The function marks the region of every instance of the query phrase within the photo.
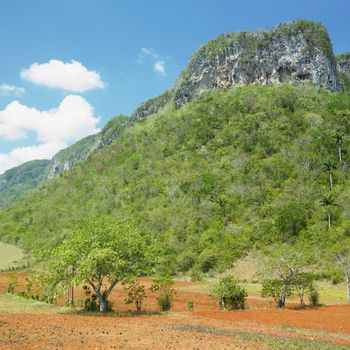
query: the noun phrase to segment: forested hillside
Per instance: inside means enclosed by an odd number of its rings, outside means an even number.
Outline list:
[[[0,211],[0,239],[18,244],[32,250],[50,246],[69,234],[78,221],[83,217],[111,214],[134,223],[140,230],[151,234],[159,261],[164,261],[172,272],[204,272],[229,266],[235,258],[255,247],[262,247],[273,243],[303,240],[317,244],[327,241],[329,235],[335,231],[349,232],[350,207],[349,154],[350,120],[350,96],[331,92],[309,85],[270,87],[258,87],[253,85],[232,90],[215,90],[207,93],[176,110],[170,103],[158,113],[123,129],[113,143],[97,150],[85,161],[38,189],[20,198],[14,207]]]

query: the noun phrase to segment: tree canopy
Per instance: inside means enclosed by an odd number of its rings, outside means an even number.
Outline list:
[[[62,241],[59,245],[52,249],[48,253],[48,267],[50,274],[48,280],[55,290],[61,290],[65,288],[83,283],[89,284],[93,289],[99,301],[100,311],[106,311],[108,306],[107,300],[111,292],[117,283],[127,277],[140,275],[145,269],[145,257],[144,240],[138,231],[130,225],[124,222],[119,221],[112,217],[108,216],[102,216],[95,219],[85,219],[75,228],[70,236]]]

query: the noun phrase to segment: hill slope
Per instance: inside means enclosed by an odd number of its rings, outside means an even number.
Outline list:
[[[207,271],[229,265],[233,259],[254,246],[268,245],[272,242],[291,242],[301,237],[316,242],[327,237],[327,208],[321,206],[321,200],[329,193],[329,171],[324,163],[332,162],[333,193],[337,206],[332,207],[332,228],[349,227],[350,207],[349,174],[350,96],[330,92],[307,85],[296,87],[284,85],[280,87],[263,87],[249,86],[229,91],[217,90],[204,94],[176,111],[171,103],[157,114],[125,128],[114,142],[93,152],[88,159],[62,175],[18,200],[16,206],[0,212],[0,239],[17,243],[29,249],[52,245],[66,235],[80,218],[107,213],[128,219],[152,235],[159,258],[173,271]],[[338,160],[337,133],[342,135],[342,162]]]

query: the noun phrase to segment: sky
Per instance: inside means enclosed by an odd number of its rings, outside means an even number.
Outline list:
[[[191,55],[199,46],[223,33],[231,31],[268,29],[279,23],[299,19],[308,19],[323,23],[329,30],[335,53],[350,52],[349,0],[320,0],[316,1],[300,0],[257,0],[253,1],[217,0],[97,0],[0,0],[0,174],[8,169],[33,159],[49,159],[58,151],[86,136],[98,132],[111,117],[120,114],[130,115],[140,103],[163,92],[174,84],[176,77],[186,66]]]

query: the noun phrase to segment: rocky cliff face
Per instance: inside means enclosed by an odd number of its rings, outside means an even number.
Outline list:
[[[68,170],[74,166],[78,163],[86,159],[90,153],[94,151],[99,146],[101,138],[100,133],[93,135],[89,136],[81,140],[67,148],[60,151],[52,158],[51,162],[45,177],[46,181],[51,179],[60,174]]]
[[[350,94],[350,53],[345,53],[347,54],[342,54],[337,56],[337,63],[338,75],[339,79],[343,92]]]
[[[290,83],[297,84],[303,82],[308,82],[333,91],[338,91],[340,87],[337,75],[337,67],[327,30],[320,24],[307,21],[297,21],[287,24],[279,25],[270,31],[254,33],[250,32],[240,32],[225,34],[207,43],[194,53],[186,70],[181,74],[173,88],[167,92],[167,99],[151,99],[139,107],[132,116],[137,119],[142,118],[159,110],[161,101],[167,102],[171,99],[177,108],[208,90],[218,88],[232,88],[249,84],[270,85],[282,83]]]

